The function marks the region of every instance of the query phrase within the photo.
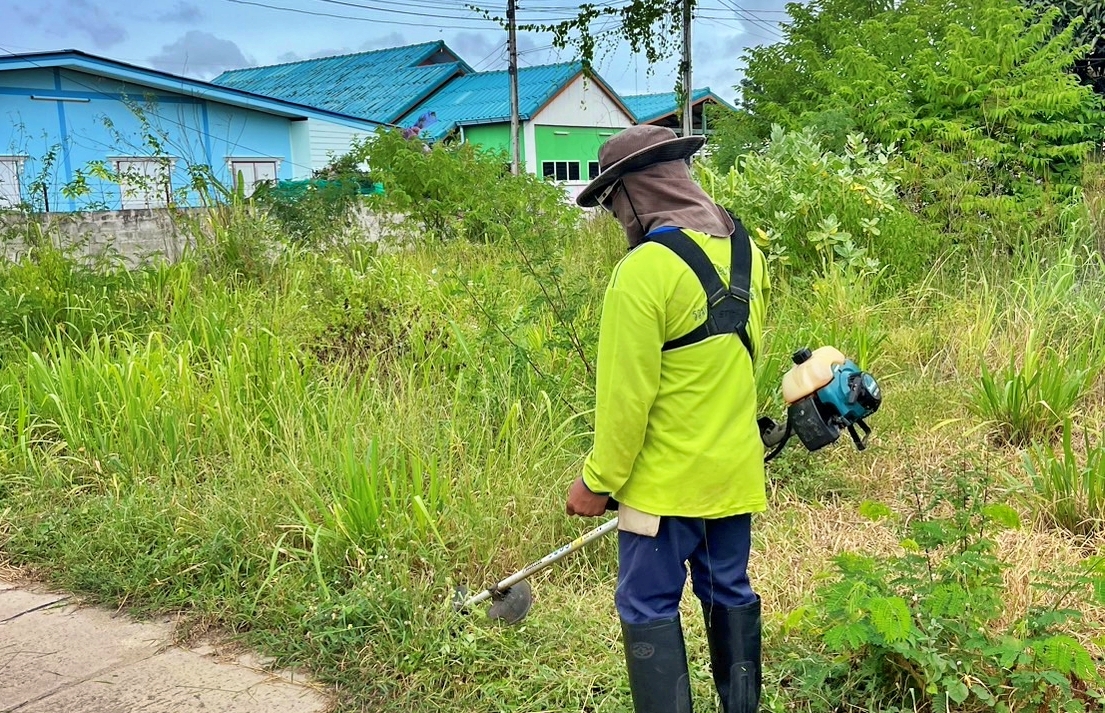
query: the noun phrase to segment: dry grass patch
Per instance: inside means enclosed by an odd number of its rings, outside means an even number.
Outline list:
[[[819,579],[830,570],[832,557],[847,552],[861,552],[872,555],[889,555],[899,551],[897,537],[882,525],[862,518],[851,504],[823,506],[793,503],[781,511],[775,511],[757,520],[758,528],[754,526],[755,541],[749,567],[754,586],[764,599],[767,616],[784,615],[801,605],[813,591]]]
[[[1084,614],[1083,624],[1072,634],[1088,647],[1097,646],[1098,655],[1102,653],[1100,632],[1105,632],[1105,606],[1093,604],[1089,586],[1073,590],[1039,589],[1042,574],[1055,574],[1076,571],[1085,566],[1087,557],[1099,556],[1105,549],[1105,535],[1089,540],[1076,540],[1063,531],[1025,528],[1001,532],[996,538],[998,545],[998,556],[1010,566],[1004,573],[1006,589],[1006,616],[999,624],[1004,625],[1022,616],[1033,607],[1061,608],[1075,604]]]

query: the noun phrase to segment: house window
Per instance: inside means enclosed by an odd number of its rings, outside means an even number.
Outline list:
[[[22,202],[20,186],[20,176],[23,158],[15,156],[2,156],[0,160],[0,209],[13,208],[19,206]]]
[[[580,181],[580,161],[544,161],[542,164],[542,175],[546,178],[551,178],[558,181]]]
[[[170,176],[174,163],[174,159],[162,158],[121,158],[113,161],[120,188],[122,210],[162,207],[168,205],[172,189]]]
[[[275,183],[277,176],[277,159],[229,159],[230,168],[232,176],[233,187],[237,190],[240,179],[244,187],[244,192],[247,197],[253,193],[258,184],[269,182]]]
[[[600,166],[598,161],[588,161],[588,172],[589,180],[593,180],[599,176],[600,170]]]

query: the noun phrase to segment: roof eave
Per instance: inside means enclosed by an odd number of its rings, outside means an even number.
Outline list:
[[[159,89],[264,112],[290,119],[309,119],[313,116],[322,117],[344,123],[371,124],[379,127],[383,122],[298,104],[256,94],[242,90],[193,79],[88,54],[78,50],[66,50],[52,52],[23,54],[0,58],[0,66],[9,65],[29,69],[62,68],[78,70],[94,69],[104,76],[118,80],[150,85]]]
[[[637,124],[648,124],[671,116],[678,117],[680,113],[678,109],[671,111],[664,111],[645,118],[637,118]],[[722,100],[711,92],[692,103],[692,108],[705,104],[708,100],[712,100],[716,103],[729,107],[728,103]]]

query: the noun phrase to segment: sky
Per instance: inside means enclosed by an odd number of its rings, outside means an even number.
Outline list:
[[[209,81],[224,70],[441,40],[479,71],[506,68],[506,31],[465,6],[471,2],[504,14],[484,0],[199,0],[144,0],[133,4],[116,0],[42,0],[20,3],[0,0],[0,54],[71,49]],[[692,61],[695,88],[708,86],[728,102],[736,100],[744,49],[779,40],[779,23],[788,19],[781,0],[700,0],[699,14],[693,26]],[[676,58],[650,68],[646,60],[621,45],[602,49],[594,62],[599,74],[622,95],[672,91],[676,80]],[[525,66],[577,59],[572,49],[553,50],[548,34],[519,32],[519,63]],[[571,16],[578,0],[518,0],[518,23],[533,23]],[[596,4],[613,4],[613,0],[600,0]]]

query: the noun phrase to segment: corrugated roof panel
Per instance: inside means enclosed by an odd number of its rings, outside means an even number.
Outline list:
[[[675,92],[639,95],[627,95],[622,97],[623,101],[634,115],[639,123],[645,123],[667,115],[679,111],[679,105]],[[695,90],[693,94],[693,102],[697,102],[713,94],[709,87]]]
[[[453,76],[467,71],[467,65],[457,62],[417,66],[445,47],[440,41],[409,46],[354,54],[320,58],[285,64],[228,71],[213,80],[218,84],[289,101],[382,122],[394,122],[415,104]]]
[[[456,78],[410,112],[400,123],[405,126],[411,125],[426,112],[434,112],[438,121],[421,135],[432,140],[440,138],[459,125],[495,123],[510,120],[509,74],[505,71],[472,74]],[[519,68],[518,74],[519,94],[519,113],[523,120],[529,119],[583,69],[579,62]]]
[[[315,106],[308,106],[273,97],[253,93],[234,87],[224,86],[125,63],[75,50],[15,54],[0,57],[0,71],[15,69],[67,68],[99,77],[112,79],[127,84],[158,89],[172,93],[182,93],[195,98],[201,98],[269,113],[279,116],[297,118],[315,117],[337,121],[346,125],[360,128],[376,122]]]

